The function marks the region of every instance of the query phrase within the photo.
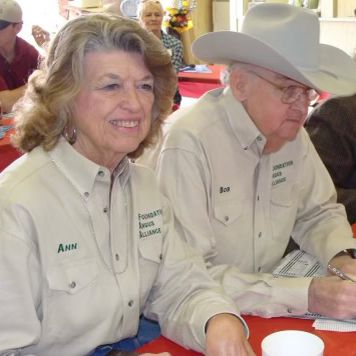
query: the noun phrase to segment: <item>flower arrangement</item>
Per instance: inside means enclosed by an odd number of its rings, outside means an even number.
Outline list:
[[[196,6],[196,0],[180,0],[173,6],[166,7],[166,12],[167,16],[164,22],[165,27],[171,28],[179,33],[181,33],[190,29],[194,26],[191,17],[191,12]]]

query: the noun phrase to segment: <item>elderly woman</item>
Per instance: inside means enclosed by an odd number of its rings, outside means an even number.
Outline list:
[[[164,10],[163,6],[160,1],[156,0],[149,0],[143,1],[141,0],[138,7],[138,18],[139,22],[143,28],[152,33],[161,40],[163,44],[167,49],[171,56],[172,63],[177,71],[184,66],[183,55],[183,46],[180,40],[162,31],[162,23],[164,14]],[[177,88],[174,98],[174,104],[180,105],[182,98]]]
[[[246,329],[231,301],[208,276],[200,258],[179,239],[174,229],[170,209],[158,190],[152,172],[129,161],[137,156],[152,141],[171,106],[171,99],[176,83],[176,77],[168,54],[158,39],[148,33],[132,20],[106,15],[93,15],[72,20],[61,29],[50,46],[46,63],[32,76],[27,93],[18,112],[15,142],[18,148],[27,153],[0,175],[0,354],[33,355],[85,355],[100,344],[113,342],[136,334],[140,313],[159,321],[164,335],[187,347],[202,351],[209,355],[252,355],[245,335]]]

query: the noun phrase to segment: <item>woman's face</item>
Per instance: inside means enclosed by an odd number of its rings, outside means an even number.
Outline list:
[[[147,30],[153,32],[157,32],[161,30],[162,23],[163,19],[163,15],[164,15],[160,4],[152,4],[150,3],[145,7],[140,16],[140,22],[141,26],[145,28]]]
[[[145,65],[141,55],[118,50],[114,50],[107,52],[89,52],[84,59],[84,78],[82,87],[74,102],[73,124],[77,134],[77,139],[73,146],[77,151],[96,163],[104,166],[112,171],[125,155],[136,150],[149,132],[151,121],[151,112],[154,100],[153,87],[154,81],[152,75]]]

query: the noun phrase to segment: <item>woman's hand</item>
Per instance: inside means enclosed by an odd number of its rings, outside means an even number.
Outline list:
[[[211,318],[208,323],[206,338],[206,356],[253,356],[255,355],[246,337],[243,324],[241,322],[237,317],[231,314],[218,314]]]

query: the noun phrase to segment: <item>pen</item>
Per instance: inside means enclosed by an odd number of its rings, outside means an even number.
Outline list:
[[[347,280],[356,283],[356,280],[353,279],[347,275],[337,268],[328,264],[327,269],[333,274],[344,280]]]

